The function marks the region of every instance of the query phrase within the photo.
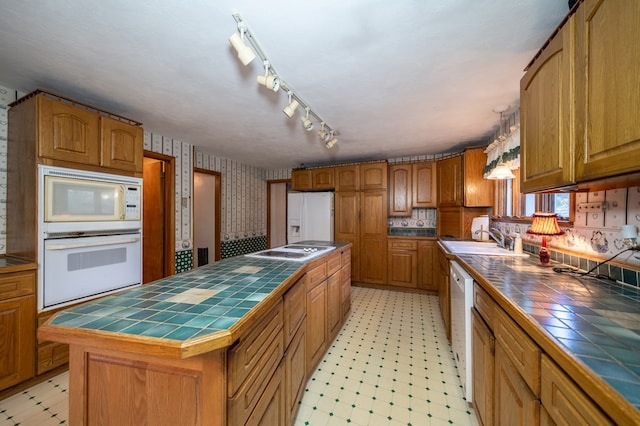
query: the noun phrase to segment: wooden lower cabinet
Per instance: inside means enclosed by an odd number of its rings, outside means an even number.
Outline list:
[[[586,393],[579,388],[568,375],[561,370],[548,356],[543,355],[541,361],[541,400],[546,413],[554,424],[566,426],[579,425],[614,425],[611,419],[596,406]]]
[[[513,426],[519,426],[538,425],[540,417],[540,402],[527,385],[525,381],[520,375],[518,371],[505,352],[500,343],[496,344],[495,359],[495,374],[494,419],[495,425]]]
[[[35,340],[36,326],[35,315],[36,309],[35,280],[35,270],[14,272],[0,272],[0,390],[5,389],[29,379],[35,375]]]
[[[428,290],[436,292],[438,291],[438,286],[433,274],[433,267],[436,257],[436,241],[418,241],[417,258],[417,286],[419,289]]]
[[[0,355],[0,390],[5,389],[29,379],[35,375],[34,367],[35,341],[35,295],[29,295],[0,301],[0,348],[2,348]]]
[[[327,284],[325,280],[309,288],[307,285],[306,307],[307,309],[306,332],[306,370],[307,374],[311,374],[323,356],[327,345],[327,334],[326,327],[322,325],[327,324]]]
[[[446,336],[449,341],[451,341],[451,325],[450,294],[449,271],[449,260],[447,259],[443,249],[438,248],[437,253],[437,260],[434,264],[434,277],[438,285],[439,305],[445,328]]]
[[[342,324],[342,311],[341,288],[341,274],[339,271],[331,275],[327,280],[327,334],[328,342],[330,342],[337,336]]]
[[[302,398],[306,382],[306,362],[305,339],[306,328],[303,322],[291,342],[285,353],[284,362],[285,371],[284,375],[285,379],[285,416],[286,414],[285,424],[292,424],[298,411],[299,406],[299,402]],[[271,425],[276,423],[267,423]]]
[[[472,337],[473,359],[472,364],[473,386],[473,401],[477,415],[483,425],[488,426],[493,424],[494,386],[495,344],[495,339],[491,330],[480,316],[476,310],[472,307]]]
[[[49,341],[45,341],[38,339],[37,342],[37,374],[39,375],[65,364],[69,362],[69,346],[66,344]],[[50,319],[53,315],[62,309],[42,312],[37,315],[37,323],[38,327]]]
[[[282,363],[276,370],[264,391],[262,393],[259,401],[245,424],[248,426],[253,426],[262,425],[266,426],[277,425],[285,425],[287,416],[285,400],[286,396],[284,374]]]
[[[417,288],[417,267],[418,263],[417,242],[412,240],[389,239],[388,243],[387,264],[387,282],[389,285],[413,288]]]

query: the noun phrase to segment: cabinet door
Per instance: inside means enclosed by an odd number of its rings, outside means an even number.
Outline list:
[[[614,423],[593,402],[585,392],[581,389],[547,356],[543,355],[541,359],[541,400],[549,415],[557,425],[567,426],[578,425],[610,425]]]
[[[305,326],[303,325],[298,330],[285,354],[285,395],[287,420],[285,424],[292,425],[299,407],[299,402],[302,398],[306,380]]]
[[[351,306],[351,280],[350,263],[343,266],[340,272],[341,274],[341,294],[342,316],[342,321],[344,322],[348,316],[350,312]]]
[[[334,167],[323,167],[325,168],[311,169],[312,177],[312,188],[315,190],[319,190],[334,189]]]
[[[328,344],[330,344],[336,336],[341,327],[342,314],[341,291],[341,274],[339,270],[327,279],[327,326]]]
[[[640,57],[637,46],[640,41],[640,1],[587,0],[579,8],[576,15],[577,22],[576,51],[576,147],[576,177],[579,182],[625,173],[638,171],[640,151],[640,92],[638,78],[640,74]]]
[[[99,143],[99,117],[97,113],[76,107],[58,100],[53,99],[41,94],[38,98],[38,156],[58,160],[91,165],[98,165],[100,156]]]
[[[30,295],[11,299],[0,302],[0,348],[3,348],[0,352],[0,391],[31,378],[35,375],[35,295]]]
[[[389,165],[389,216],[398,217],[410,217],[412,214],[412,168],[411,164]]]
[[[306,371],[309,376],[312,373],[324,354],[327,343],[327,333],[326,329],[327,319],[327,284],[325,280],[308,291],[306,301],[307,314],[306,323]]]
[[[279,366],[261,396],[255,408],[245,423],[246,426],[271,425],[286,425],[285,388],[284,375],[282,366]]]
[[[421,162],[412,164],[412,172],[413,176],[412,183],[412,203],[414,208],[433,208],[437,207],[437,202],[436,195],[437,191],[436,180],[436,162]]]
[[[464,200],[463,205],[466,207],[488,207],[493,205],[494,201],[494,193],[495,181],[489,180],[483,178],[483,172],[487,162],[487,156],[484,152],[483,147],[464,150],[463,161],[463,192]]]
[[[418,288],[426,290],[437,291],[438,289],[437,282],[435,282],[433,274],[433,266],[435,250],[435,241],[423,241],[418,243],[418,256],[417,260],[418,264],[417,269],[417,284]]]
[[[417,287],[417,252],[415,251],[390,249],[388,252],[388,266],[387,270],[388,278],[388,284],[402,287],[415,288]]]
[[[387,163],[385,162],[378,163],[368,163],[360,164],[360,175],[361,179],[360,190],[370,190],[387,189],[388,182]]]
[[[535,425],[539,425],[540,402],[533,394],[527,385],[502,349],[501,344],[497,342],[495,354],[495,384],[494,417],[496,425],[512,426]]]
[[[297,332],[304,320],[306,315],[306,308],[305,304],[306,296],[305,278],[301,278],[286,292],[283,298],[283,324],[285,340],[285,350],[289,345],[294,336]]]
[[[292,170],[291,175],[291,189],[295,191],[304,191],[312,189],[312,181],[311,170]]]
[[[472,315],[472,347],[473,359],[472,363],[473,387],[473,400],[477,414],[483,425],[493,425],[494,387],[494,361],[495,339],[491,331],[475,309],[471,309]]]
[[[388,203],[386,190],[379,190],[377,191],[364,191],[361,195],[361,221],[360,225],[361,245],[361,266],[360,277],[363,282],[379,284],[386,284],[387,256],[387,207]]]
[[[574,17],[570,17],[568,21],[549,43],[527,71],[520,83],[521,103],[521,159],[521,191],[527,192],[574,183],[574,152],[572,140],[573,104],[572,80],[571,76],[572,58],[571,48],[573,35]]]
[[[438,161],[436,169],[437,171],[437,193],[438,207],[445,206],[462,206],[462,156],[456,156]]]
[[[347,166],[339,166],[334,168],[334,178],[336,182],[335,187],[336,191],[358,191],[360,188],[360,165],[349,165]]]
[[[360,281],[360,192],[350,191],[346,192],[335,192],[335,239],[338,241],[343,241],[352,243],[351,254],[351,279],[356,282]]]
[[[101,161],[102,166],[125,171],[142,173],[143,169],[143,131],[141,127],[130,124],[108,117],[100,117],[101,145],[102,152]]]

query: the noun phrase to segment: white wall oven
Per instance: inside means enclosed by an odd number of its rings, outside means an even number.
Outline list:
[[[132,177],[39,165],[38,257],[40,261],[38,302],[40,311],[53,309],[142,284],[142,179]]]

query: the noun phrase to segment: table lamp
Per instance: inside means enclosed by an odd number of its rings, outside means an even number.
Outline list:
[[[547,236],[559,235],[563,235],[564,233],[560,228],[557,221],[557,217],[556,213],[538,212],[534,212],[531,229],[526,232],[529,234],[538,235],[542,236],[542,242],[539,254],[540,261],[538,265],[541,266],[552,266],[549,262],[550,258],[550,253],[547,247]]]

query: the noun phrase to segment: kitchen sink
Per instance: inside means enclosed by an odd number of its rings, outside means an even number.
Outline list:
[[[475,254],[499,256],[522,257],[528,257],[529,255],[525,253],[519,254],[503,248],[492,242],[466,241],[441,241],[447,250],[454,254]]]

